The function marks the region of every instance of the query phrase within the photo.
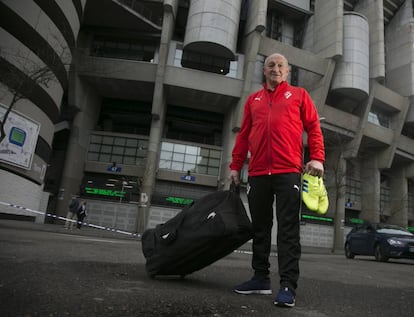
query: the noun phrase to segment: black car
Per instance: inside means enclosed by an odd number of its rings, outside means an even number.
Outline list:
[[[384,224],[380,223],[364,223],[353,228],[347,235],[344,248],[345,248],[345,256],[350,259],[354,258],[357,255],[373,255],[377,261],[385,262],[390,258],[401,258],[414,259],[414,234],[405,229],[395,225]]]

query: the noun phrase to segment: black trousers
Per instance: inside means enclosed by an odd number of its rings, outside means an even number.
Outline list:
[[[82,225],[82,223],[86,215],[84,214],[86,213],[78,213],[77,216],[78,217],[77,228],[79,228],[80,229]]]
[[[274,199],[276,198],[277,240],[278,266],[281,287],[288,287],[294,290],[297,288],[297,283],[299,276],[299,260],[301,255],[300,234],[300,210],[301,196],[300,187],[301,175],[297,173],[287,173],[261,176],[249,177],[249,185],[247,194],[254,232],[252,266],[256,278],[268,278],[270,265],[269,259],[271,247],[271,234],[272,230],[274,213],[273,208]]]

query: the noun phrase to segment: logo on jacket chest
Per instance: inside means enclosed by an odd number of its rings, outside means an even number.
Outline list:
[[[290,91],[286,91],[284,94],[285,99],[289,99],[292,95],[292,92]],[[254,98],[254,101],[261,101],[262,97],[263,96],[258,96]]]

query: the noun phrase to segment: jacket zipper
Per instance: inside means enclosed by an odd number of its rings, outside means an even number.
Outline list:
[[[270,120],[272,105],[272,98],[271,98],[275,92],[274,91],[272,95],[267,91],[266,90],[266,94],[268,101],[269,108],[267,124],[267,133],[268,143],[267,147],[268,167],[268,175],[271,175],[271,161],[272,163],[271,156],[271,123],[270,125],[271,120]]]

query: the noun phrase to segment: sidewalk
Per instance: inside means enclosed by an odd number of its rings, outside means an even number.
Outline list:
[[[136,233],[116,232],[115,229],[101,229],[84,225],[79,229],[75,228],[71,230],[65,229],[63,224],[48,224],[36,223],[28,221],[0,219],[0,228],[11,228],[23,230],[45,231],[64,234],[87,236],[114,239],[127,239],[140,241],[141,235]],[[338,254],[343,255],[343,250],[338,250],[334,253],[332,253],[330,248],[315,247],[307,246],[302,246],[302,253],[319,254]],[[238,249],[244,251],[251,251],[251,243],[249,241]],[[276,254],[277,252],[276,247],[272,245],[272,253]]]
[[[29,221],[14,220],[10,220],[0,219],[0,228],[12,228],[22,230],[46,231],[51,232],[74,235],[78,235],[98,237],[102,237],[116,239],[123,239],[140,240],[140,236],[134,233],[125,233],[117,232],[113,230],[105,229],[101,229],[84,225],[82,225],[81,229],[77,229],[76,226],[71,230],[65,228],[63,224],[59,224],[37,223]]]

